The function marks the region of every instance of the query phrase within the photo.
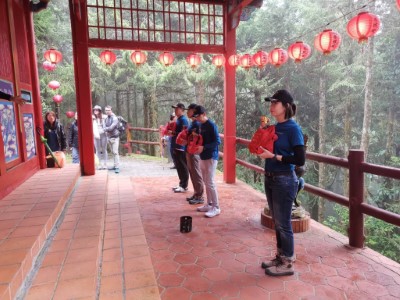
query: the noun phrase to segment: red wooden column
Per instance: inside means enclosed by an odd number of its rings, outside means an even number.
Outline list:
[[[235,183],[236,179],[236,72],[235,68],[226,63],[224,81],[224,133],[223,166],[224,170],[223,171],[224,181],[227,183]],[[226,32],[226,48],[225,57],[227,62],[231,54],[236,54],[236,31],[234,29]]]
[[[75,82],[76,90],[79,134],[80,163],[82,175],[95,175],[94,147],[94,141],[92,121],[92,101],[91,96],[89,58],[88,35],[86,7],[86,1],[69,0],[70,11],[73,49]]]

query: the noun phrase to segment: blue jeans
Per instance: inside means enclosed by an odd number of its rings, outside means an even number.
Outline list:
[[[79,150],[78,148],[72,147],[72,163],[76,163],[76,164],[80,163]]]
[[[294,171],[292,175],[285,175],[269,177],[265,176],[265,191],[271,215],[275,225],[276,238],[277,242],[277,247],[283,256],[288,257],[292,257],[294,254],[294,243],[293,232],[291,222],[291,216],[292,206],[297,193],[298,181]]]

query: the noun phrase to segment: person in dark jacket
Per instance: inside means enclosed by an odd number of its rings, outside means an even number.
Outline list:
[[[77,112],[75,114],[75,121],[71,123],[71,125],[68,132],[68,144],[72,151],[72,163],[80,163],[79,150],[78,128],[78,126],[77,117],[78,119]]]
[[[117,117],[112,111],[112,107],[108,105],[105,108],[105,113],[107,114],[107,118],[105,120],[104,131],[106,132],[107,136],[108,143],[110,146],[112,153],[114,157],[114,166],[113,168],[114,172],[118,174],[120,172],[119,167],[119,144],[120,140],[118,126],[119,121]]]
[[[52,111],[48,111],[45,115],[44,128],[44,136],[47,140],[49,146],[52,151],[66,151],[67,146],[66,137],[63,126],[56,118],[56,114]],[[49,154],[46,148],[46,155],[50,155]]]

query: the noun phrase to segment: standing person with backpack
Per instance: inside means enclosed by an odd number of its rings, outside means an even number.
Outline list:
[[[117,117],[112,111],[112,107],[108,105],[105,108],[105,112],[107,116],[105,120],[104,131],[106,131],[108,144],[110,145],[111,151],[114,157],[114,167],[112,168],[117,174],[120,172],[119,167],[119,151],[120,131],[118,130],[119,122],[118,118]]]
[[[264,99],[270,103],[270,114],[274,117],[277,122],[275,126],[275,132],[279,138],[274,142],[273,152],[269,151],[262,147],[263,152],[257,155],[265,160],[265,191],[268,204],[275,227],[277,250],[276,257],[270,261],[266,262],[262,262],[261,266],[265,269],[266,274],[272,276],[279,276],[294,275],[294,269],[293,264],[295,260],[293,231],[291,222],[292,206],[298,191],[298,179],[294,171],[295,165],[303,166],[305,162],[305,152],[303,135],[300,126],[292,119],[296,113],[296,106],[292,97],[287,90],[278,90],[273,96]]]

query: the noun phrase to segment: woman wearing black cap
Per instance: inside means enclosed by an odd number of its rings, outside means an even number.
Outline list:
[[[270,114],[274,117],[277,122],[275,129],[278,139],[274,143],[274,148],[273,153],[261,147],[264,152],[258,155],[265,160],[265,189],[267,200],[271,214],[275,224],[275,228],[277,244],[277,251],[276,258],[268,262],[263,262],[262,267],[268,275],[274,276],[293,275],[294,271],[293,265],[295,256],[294,253],[294,243],[293,232],[291,222],[291,213],[293,201],[295,200],[298,184],[298,180],[294,170],[295,165],[304,165],[305,161],[305,152],[303,135],[300,127],[292,118],[296,113],[296,106],[290,93],[285,90],[278,90],[273,96],[264,99],[270,103]]]

